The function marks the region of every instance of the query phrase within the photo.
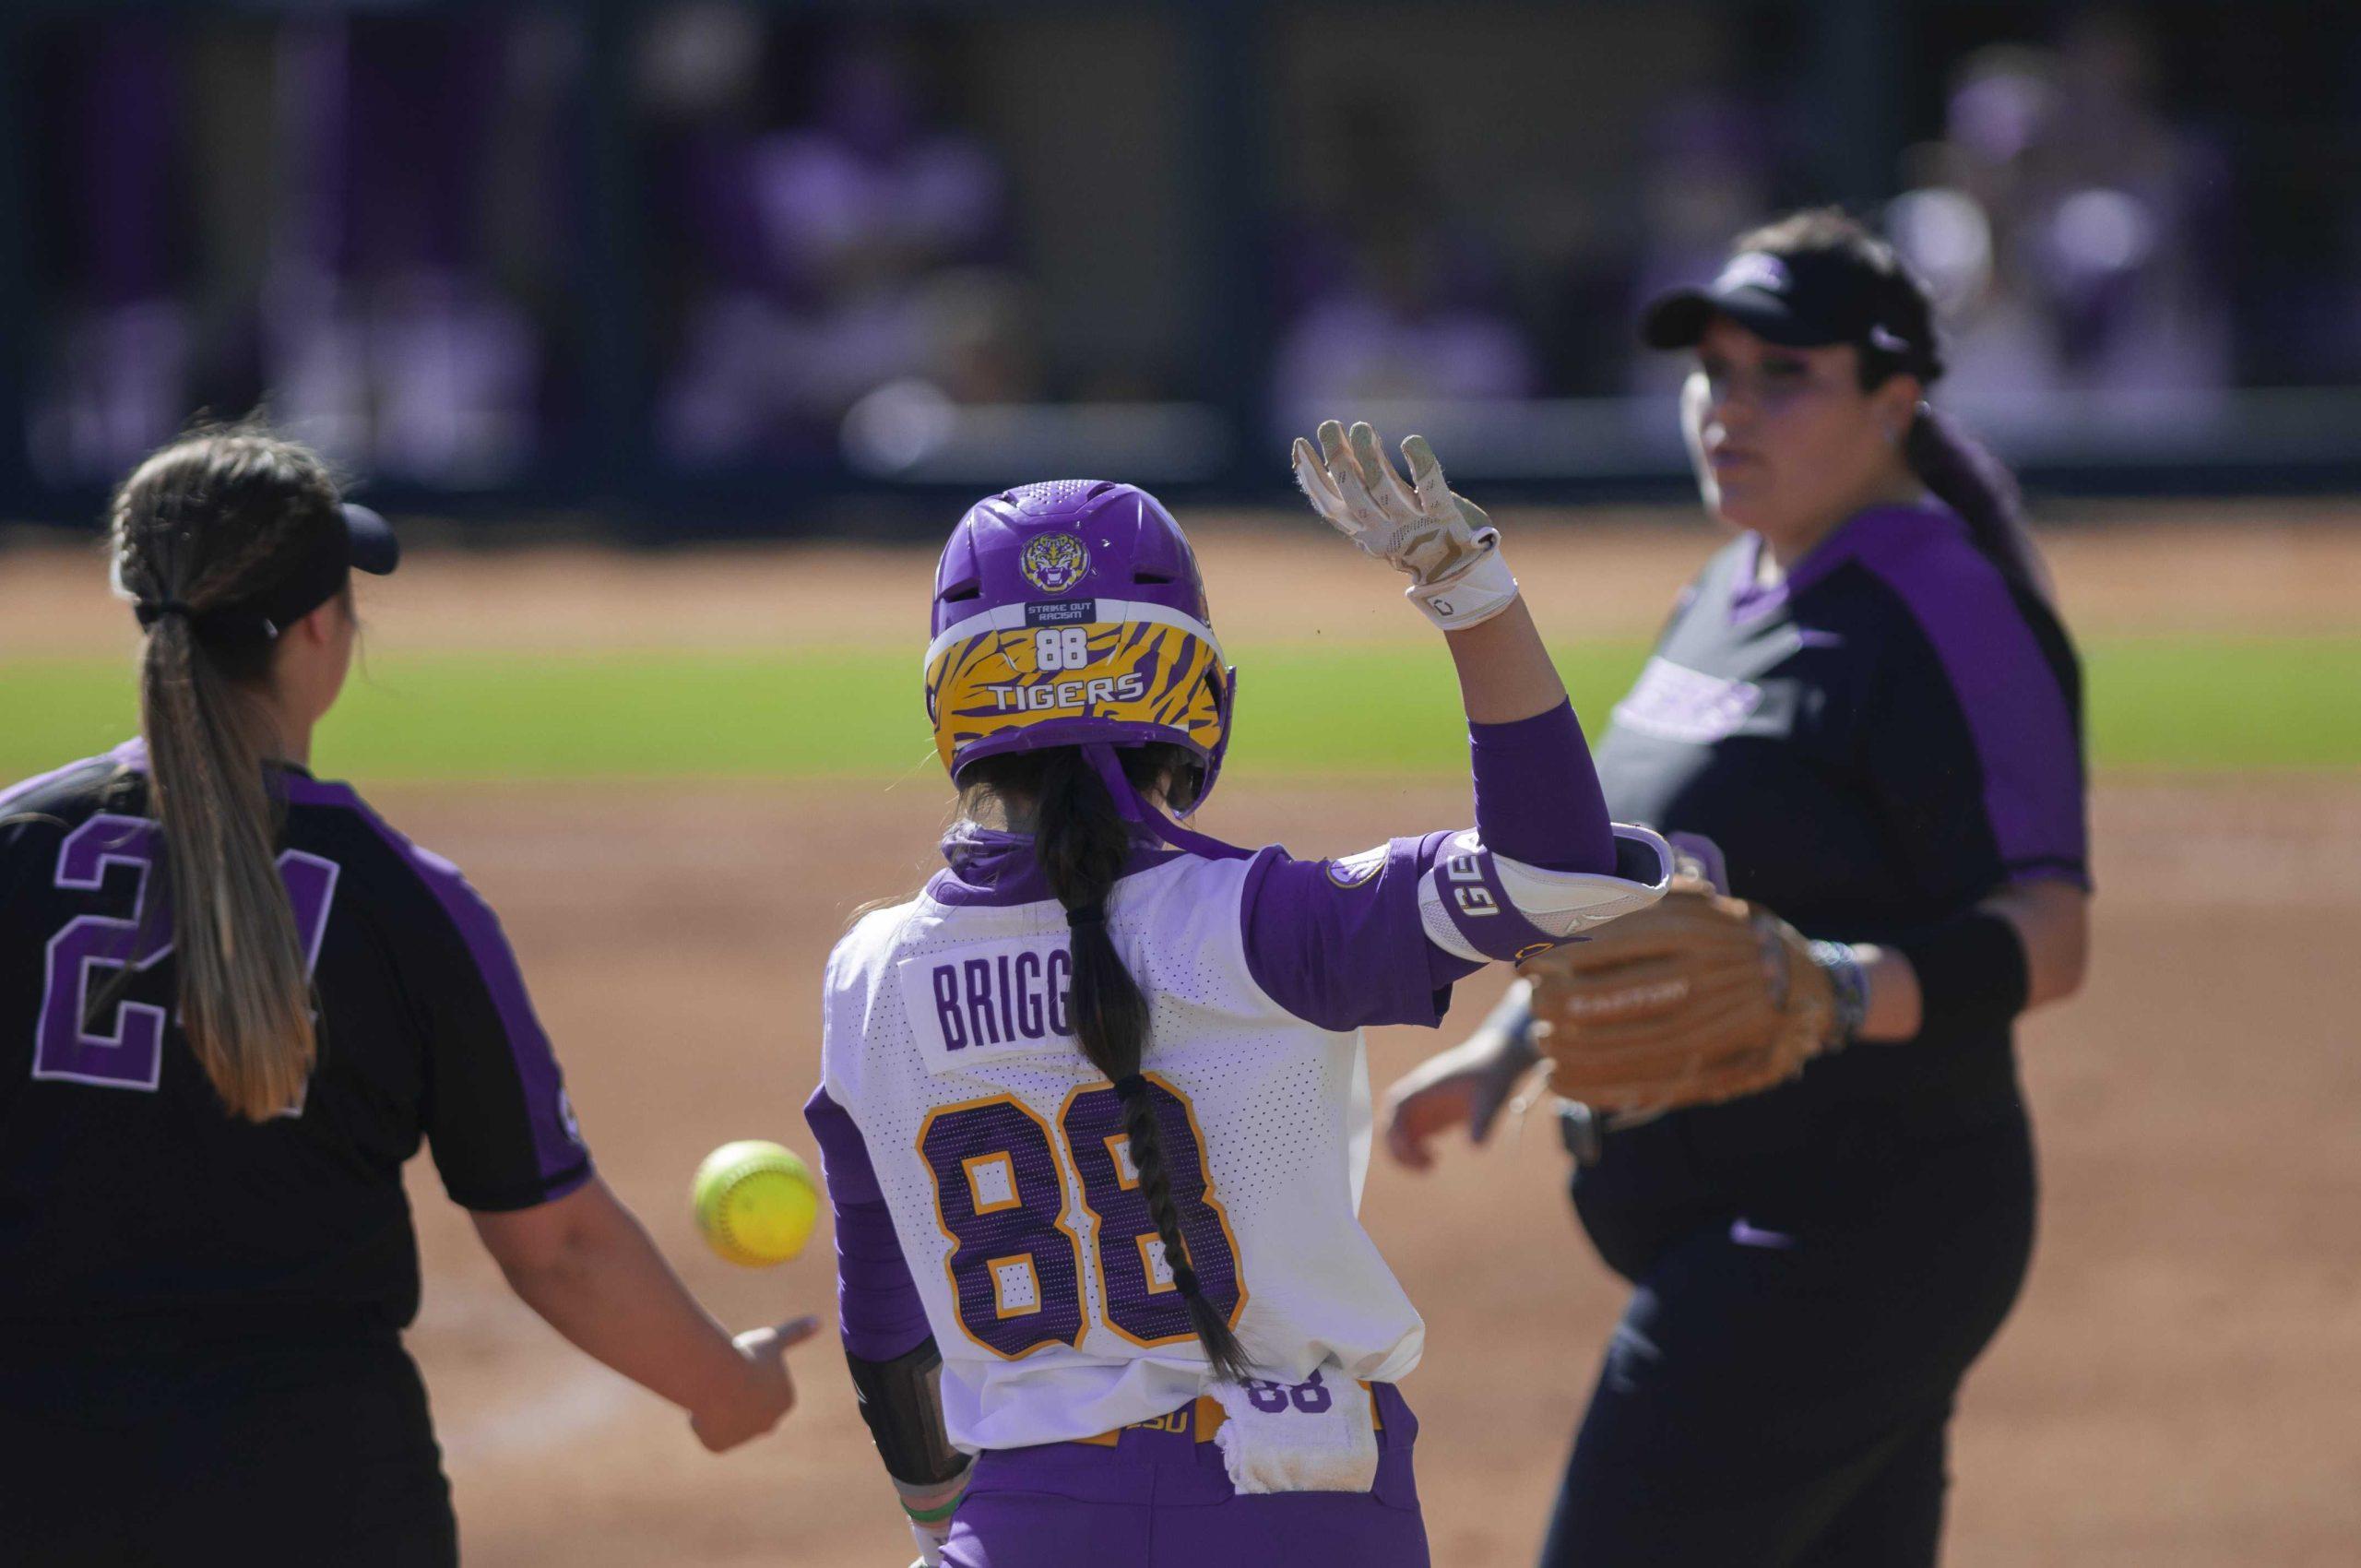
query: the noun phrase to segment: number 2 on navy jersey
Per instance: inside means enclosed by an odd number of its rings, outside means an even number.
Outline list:
[[[940,1109],[928,1115],[916,1142],[934,1182],[939,1226],[955,1245],[946,1263],[962,1326],[976,1342],[1011,1360],[1052,1344],[1078,1347],[1085,1332],[1084,1244],[1066,1218],[1068,1172],[1074,1178],[1096,1232],[1095,1257],[1102,1323],[1143,1348],[1181,1342],[1194,1336],[1129,1155],[1119,1099],[1109,1084],[1074,1089],[1060,1112],[1057,1131],[1008,1095]],[[1150,1089],[1180,1227],[1205,1298],[1233,1324],[1245,1298],[1234,1241],[1206,1170],[1204,1146],[1188,1100],[1153,1075]]]
[[[152,1091],[159,1086],[167,1008],[126,1000],[117,1004],[110,1020],[89,1018],[91,987],[100,970],[147,971],[172,951],[173,942],[168,910],[151,917],[147,907],[151,871],[161,856],[160,829],[150,819],[103,814],[90,817],[67,836],[60,849],[53,883],[60,888],[98,892],[111,866],[133,867],[136,876],[129,916],[83,915],[65,924],[48,943],[44,995],[39,1020],[31,1075],[37,1079],[63,1080],[109,1087]],[[306,975],[316,963],[339,872],[337,862],[291,849],[278,859],[304,952]]]

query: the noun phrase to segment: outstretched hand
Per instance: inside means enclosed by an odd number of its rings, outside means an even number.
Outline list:
[[[1406,485],[1382,449],[1375,430],[1366,422],[1356,422],[1348,432],[1338,421],[1327,421],[1318,426],[1318,446],[1300,437],[1292,445],[1296,478],[1316,513],[1367,552],[1411,576],[1417,585],[1426,588],[1455,577],[1495,545],[1498,537],[1482,510],[1450,491],[1433,451],[1423,436],[1410,435],[1400,446],[1411,478]]]
[[[710,1451],[720,1454],[773,1430],[793,1407],[796,1396],[792,1378],[785,1363],[786,1351],[817,1336],[822,1324],[817,1316],[802,1316],[771,1326],[757,1328],[736,1336],[732,1343],[743,1363],[742,1375],[718,1397],[692,1411],[691,1426],[697,1438]]]

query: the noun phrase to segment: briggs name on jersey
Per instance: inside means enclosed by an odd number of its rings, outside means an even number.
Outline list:
[[[1034,711],[1117,701],[1135,702],[1146,695],[1146,675],[1135,672],[1118,677],[1067,680],[1036,685],[991,684],[983,688],[991,694],[1000,711]]]
[[[973,1067],[979,1059],[1037,1054],[1070,1054],[1074,1039],[1067,1008],[1072,978],[1071,952],[1044,936],[965,944],[950,951],[902,959],[896,966],[896,979],[917,1042],[933,1072],[943,1073]]]

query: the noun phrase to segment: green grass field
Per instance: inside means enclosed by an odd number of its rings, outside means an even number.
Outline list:
[[[785,649],[770,654],[602,655],[539,659],[510,655],[441,655],[378,659],[359,674],[316,744],[320,771],[365,782],[727,778],[895,777],[932,766],[913,658]],[[2085,647],[2093,760],[2100,769],[2206,770],[2361,768],[2361,637],[2106,639]],[[1435,650],[1416,645],[1280,644],[1234,650],[1243,671],[1235,768],[1240,775],[1455,772],[1465,766],[1451,668]],[[0,781],[21,777],[109,745],[133,729],[132,688],[123,665],[87,658],[0,661]],[[1594,733],[1646,655],[1640,643],[1569,644],[1557,652]]]

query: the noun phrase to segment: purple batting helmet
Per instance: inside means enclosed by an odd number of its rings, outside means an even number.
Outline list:
[[[1103,749],[1166,742],[1193,753],[1205,770],[1192,810],[1212,790],[1228,741],[1235,672],[1222,661],[1193,552],[1175,519],[1156,498],[1133,485],[1101,481],[1058,481],[1021,486],[976,503],[955,529],[938,564],[925,669],[926,699],[940,757],[955,780],[973,760],[1005,753],[1068,745],[1086,747],[1108,775],[1112,757]]]

